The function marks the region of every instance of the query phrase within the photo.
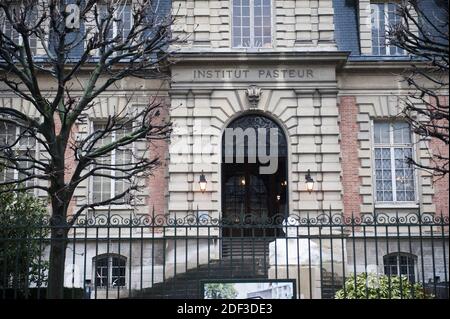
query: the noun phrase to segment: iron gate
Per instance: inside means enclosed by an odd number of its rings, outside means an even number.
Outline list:
[[[65,281],[66,298],[204,298],[204,282],[240,281],[271,282],[290,280],[295,282],[295,296],[302,299],[315,298],[353,297],[354,289],[362,277],[366,284],[360,298],[385,298],[382,288],[376,286],[385,280],[392,292],[400,277],[400,285],[411,287],[411,291],[401,290],[400,298],[416,298],[421,297],[448,298],[448,216],[424,214],[376,214],[361,216],[348,216],[332,213],[264,217],[245,216],[223,219],[195,212],[188,215],[175,217],[163,215],[144,216],[100,214],[80,218],[70,232],[67,241]],[[49,247],[52,241],[48,236],[51,225],[47,222],[37,225],[13,225],[0,229],[0,295],[3,299],[14,298],[45,298],[45,293]],[[33,231],[31,236],[22,230],[34,227],[39,231]],[[232,229],[234,236],[224,236],[224,229]],[[371,277],[377,280],[374,289]],[[388,297],[397,298],[388,291]]]

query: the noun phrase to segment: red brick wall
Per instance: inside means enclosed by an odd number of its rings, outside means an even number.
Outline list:
[[[153,160],[153,158],[158,157],[160,161],[160,165],[154,170],[148,181],[149,192],[150,196],[148,200],[149,212],[151,214],[154,208],[155,215],[162,214],[166,212],[166,199],[165,197],[167,186],[166,172],[167,168],[166,154],[167,154],[168,145],[166,141],[153,141],[150,145],[150,156]]]
[[[435,205],[437,214],[449,215],[449,176],[447,175],[443,178],[436,178],[433,185],[435,192],[433,198],[433,202]],[[442,155],[447,158],[449,158],[449,149],[447,145],[440,141],[433,138],[430,143],[431,152],[434,154],[438,154]],[[448,96],[441,96],[440,99],[441,103],[448,106],[449,104],[449,100]]]
[[[168,162],[167,164],[168,143],[167,141],[157,140],[149,142],[149,155],[151,159],[158,158],[160,162],[160,164],[152,173],[148,181],[148,188],[150,196],[148,199],[148,207],[150,215],[154,209],[155,215],[159,214],[163,214],[167,212],[166,197],[166,192],[168,185],[168,181],[166,177]],[[164,107],[161,111],[161,115],[160,116],[161,120],[165,120],[168,115],[168,107]],[[163,99],[159,100],[166,105],[170,105],[168,100]]]
[[[76,167],[75,157],[72,148],[68,147],[67,146],[65,154],[65,182],[69,182]],[[75,197],[73,196],[69,204],[67,215],[69,216],[75,213],[76,201]],[[61,129],[61,122],[58,114],[54,114],[55,129],[56,133],[59,133]],[[77,125],[74,125],[69,138],[69,145],[75,141],[75,137],[78,131]]]
[[[358,155],[359,144],[358,139],[359,126],[357,122],[358,107],[354,96],[342,96],[339,101],[340,125],[340,140],[341,154],[342,174],[343,198],[344,214],[348,216],[352,214],[356,215],[360,215],[360,204],[363,202],[359,193],[360,189],[360,184],[359,173],[360,161]]]

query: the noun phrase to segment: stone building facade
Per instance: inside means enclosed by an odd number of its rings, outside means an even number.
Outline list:
[[[195,210],[220,218],[227,218],[227,185],[223,153],[224,133],[227,127],[242,116],[264,116],[277,123],[285,135],[287,142],[287,205],[290,216],[312,216],[327,212],[360,217],[382,214],[389,216],[406,216],[411,213],[448,214],[448,179],[435,183],[427,172],[415,170],[396,177],[398,167],[389,177],[397,191],[385,193],[382,164],[385,160],[377,153],[386,147],[407,147],[414,158],[425,164],[429,161],[428,143],[407,132],[410,137],[395,146],[395,125],[401,125],[401,103],[409,90],[401,75],[410,63],[409,57],[391,48],[379,34],[386,32],[385,25],[380,25],[380,14],[388,19],[391,4],[387,1],[342,1],[336,0],[256,1],[173,1],[173,10],[177,18],[176,35],[188,35],[185,45],[179,47],[180,61],[172,67],[171,104],[171,117],[176,127],[169,150],[168,175],[168,214],[175,217],[184,216]],[[345,250],[342,260],[333,266],[337,270],[342,263],[355,266],[355,272],[373,271],[383,273],[383,258],[391,253],[408,251],[415,256],[429,256],[422,260],[422,269],[415,274],[427,278],[445,278],[445,272],[431,271],[435,262],[446,262],[446,257],[430,260],[430,242],[425,243],[426,253],[416,242],[408,248],[407,242],[380,242],[380,249],[375,250],[374,241],[368,240],[370,248],[364,253],[367,243],[362,238],[342,244],[321,242],[324,254]],[[277,276],[286,276],[290,270],[296,273],[296,261],[282,262],[290,256],[301,260],[311,244],[277,242],[272,244],[278,263],[284,264]],[[302,273],[304,283],[299,296],[316,298],[320,296],[320,288],[308,289],[308,278],[319,278],[320,269],[303,265],[295,276],[299,282]],[[380,127],[387,127],[390,142],[380,147],[377,135]],[[422,7],[431,16],[437,16],[440,8],[432,0]],[[409,174],[409,190],[402,194],[400,185],[395,182]],[[209,184],[204,192],[200,192],[198,178],[202,173]],[[314,190],[310,193],[305,186],[308,173],[315,180]],[[245,44],[245,17],[249,15],[250,36]],[[256,86],[258,92],[257,103],[249,97]],[[329,271],[335,261],[328,264],[325,256],[322,267]],[[271,21],[266,25],[257,22],[261,15]],[[266,29],[271,40],[266,41],[263,35]],[[441,91],[444,100],[449,92]],[[390,161],[397,155],[391,152]],[[367,232],[373,236],[374,229]],[[252,212],[244,208],[241,212]],[[262,32],[262,40],[257,37]],[[203,145],[209,146],[205,152]]]
[[[401,100],[409,92],[401,74],[410,63],[407,56],[400,54],[375,54],[374,42],[373,10],[379,10],[369,1],[300,1],[271,1],[260,3],[271,7],[267,17],[270,21],[270,42],[260,46],[233,45],[233,30],[238,30],[232,19],[240,19],[236,12],[243,3],[230,1],[173,1],[173,9],[177,19],[176,35],[188,35],[186,44],[179,48],[180,60],[172,69],[173,81],[170,92],[172,109],[171,114],[175,127],[184,128],[172,140],[168,173],[168,213],[176,214],[198,209],[219,215],[222,209],[220,164],[221,136],[228,124],[242,114],[254,113],[268,116],[280,124],[288,139],[289,211],[295,213],[329,210],[351,214],[370,214],[376,211],[407,211],[436,212],[436,204],[444,214],[448,199],[442,197],[446,190],[442,183],[433,185],[431,177],[424,172],[416,171],[414,178],[414,194],[412,200],[377,200],[375,194],[374,121],[392,121],[401,112]],[[185,140],[194,136],[188,144],[195,148],[197,142],[211,145],[212,159],[208,165],[202,165],[199,153],[180,151],[176,139]],[[413,157],[425,163],[428,159],[427,145],[415,137]],[[254,84],[262,91],[258,105],[251,105],[245,91]],[[304,186],[304,177],[309,169],[316,183],[314,192],[308,193]],[[211,183],[205,193],[200,193],[197,180],[202,171]],[[199,125],[208,129],[201,142],[195,140],[196,134],[202,134]],[[439,10],[429,5],[426,10]]]

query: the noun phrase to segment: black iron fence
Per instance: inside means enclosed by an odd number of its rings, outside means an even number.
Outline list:
[[[234,216],[224,219],[195,212],[186,216],[131,216],[100,214],[81,217],[70,231],[66,240],[65,283],[65,298],[76,298],[271,298],[448,298],[448,261],[449,223],[448,216],[424,214],[381,214],[358,216],[331,215],[326,213],[317,215],[259,217],[255,216]],[[38,225],[22,224],[11,225],[0,229],[0,298],[45,298],[47,281],[49,252],[52,240],[49,236],[52,227],[48,221]]]

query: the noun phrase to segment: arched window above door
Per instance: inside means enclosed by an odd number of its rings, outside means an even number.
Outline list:
[[[245,151],[244,152],[247,156],[249,153],[249,145],[256,144],[254,145],[259,145],[259,139],[258,130],[265,129],[265,140],[266,154],[270,154],[269,150],[271,138],[270,137],[271,131],[276,132],[277,138],[277,142],[278,157],[287,157],[288,150],[286,137],[283,130],[276,122],[265,116],[257,114],[248,114],[237,118],[228,125],[222,137],[222,152],[223,156],[236,153],[238,147],[244,147]],[[242,138],[243,144],[239,142],[237,138],[233,140],[227,140],[227,130],[232,129],[236,135],[240,133],[235,129],[241,129],[244,136],[237,136]]]

